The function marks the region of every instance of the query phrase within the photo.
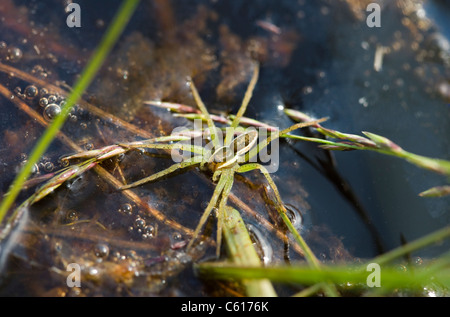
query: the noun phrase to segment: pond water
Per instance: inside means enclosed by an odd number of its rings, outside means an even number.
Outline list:
[[[162,100],[194,105],[185,79],[192,76],[209,111],[218,114],[236,113],[251,75],[252,58],[261,62],[260,77],[245,116],[285,129],[293,123],[283,112],[284,108],[296,109],[317,117],[330,117],[323,125],[342,132],[358,134],[368,131],[387,137],[412,153],[450,160],[450,84],[449,5],[443,1],[393,1],[381,3],[381,27],[368,27],[365,1],[301,1],[283,0],[225,1],[143,1],[116,47],[79,105],[73,111],[62,131],[80,148],[84,150],[168,134],[176,127],[193,125],[189,121],[145,104],[145,100]],[[208,174],[192,170],[137,188],[134,196],[124,196],[113,188],[110,181],[91,170],[58,190],[28,210],[18,233],[2,244],[0,295],[64,296],[79,295],[189,295],[208,296],[233,294],[197,278],[192,270],[192,262],[212,256],[215,248],[208,242],[191,257],[185,253],[184,247],[214,189]],[[351,261],[373,257],[450,224],[450,198],[420,198],[418,193],[433,186],[444,185],[447,179],[400,160],[373,152],[327,152],[310,143],[280,141],[280,169],[272,175],[284,202],[302,219],[301,230],[317,255],[325,261]],[[56,109],[47,106],[63,101],[67,86],[72,86],[118,8],[117,2],[80,0],[81,28],[67,28],[65,6],[58,1],[22,1],[4,0],[0,12],[5,22],[1,26],[1,85],[5,87],[0,109],[0,193],[4,194]],[[135,180],[171,165],[170,159],[149,156],[136,151],[105,162],[103,167],[118,179]],[[251,173],[235,182],[233,203],[246,205],[273,222],[264,178]],[[252,217],[244,213],[244,218],[263,243],[269,263],[299,260],[299,256]],[[37,165],[33,177],[40,176],[63,167],[61,156],[77,151],[66,139],[57,139]],[[87,281],[80,290],[66,288],[65,268],[70,263],[80,263]],[[418,251],[414,256],[433,257],[449,249],[449,242]],[[375,63],[376,51],[383,47],[387,49],[379,65]],[[30,187],[18,199],[23,200],[35,190]],[[214,236],[214,221],[210,222],[209,231]],[[280,294],[289,294],[289,290],[280,289]]]

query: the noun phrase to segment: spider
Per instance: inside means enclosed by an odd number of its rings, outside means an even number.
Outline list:
[[[222,145],[220,137],[220,130],[216,127],[199,94],[192,80],[189,81],[190,90],[197,105],[207,123],[211,143],[204,147],[180,143],[172,144],[155,144],[155,139],[141,142],[121,144],[126,149],[139,148],[179,149],[197,154],[156,173],[135,182],[119,187],[123,190],[138,186],[148,182],[156,180],[180,169],[197,166],[209,169],[213,174],[212,179],[216,186],[212,196],[197,225],[192,238],[188,244],[187,251],[191,249],[213,209],[216,208],[217,225],[216,252],[217,257],[220,251],[224,218],[224,210],[227,204],[227,200],[233,185],[235,173],[243,173],[258,169],[265,177],[275,195],[277,209],[282,219],[304,252],[308,247],[292,223],[287,215],[278,190],[266,167],[258,163],[250,162],[262,149],[275,139],[296,129],[312,125],[325,120],[325,118],[304,123],[299,123],[281,131],[273,132],[257,145],[258,134],[256,130],[245,131],[234,138],[235,132],[239,129],[238,125],[247,108],[257,82],[259,74],[259,63],[254,63],[253,74],[239,109],[230,126],[226,131],[225,140]],[[160,139],[165,141],[168,139]]]

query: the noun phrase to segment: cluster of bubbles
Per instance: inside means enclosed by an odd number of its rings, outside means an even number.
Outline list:
[[[29,85],[24,88],[23,93],[21,87],[16,87],[14,91],[19,96],[24,99],[29,101],[38,100],[38,104],[42,109],[42,115],[44,119],[48,122],[50,122],[56,118],[61,112],[61,110],[64,105],[66,101],[65,97],[64,97],[57,93],[50,92],[45,88],[40,89],[34,85]],[[74,113],[77,109],[79,107],[75,105],[73,108],[72,113],[69,113],[68,120],[75,123],[78,119]]]
[[[39,100],[39,104],[43,109],[43,117],[46,121],[50,122],[51,121],[57,116],[61,113],[61,107],[63,106],[65,102],[65,98],[62,97],[56,94],[53,94],[46,91],[41,91],[40,97]]]
[[[124,203],[119,207],[118,212],[124,215],[132,216],[132,221],[128,227],[128,232],[133,234],[137,234],[143,239],[149,239],[157,237],[157,225],[149,224],[146,219],[137,212],[133,212],[133,206],[129,203]],[[175,232],[170,236],[171,248],[175,250],[177,249],[181,249],[185,246],[186,242],[184,239],[182,234],[178,232]]]
[[[154,226],[150,224],[147,224],[146,220],[139,215],[137,215],[134,219],[133,223],[128,227],[128,232],[133,232],[137,233],[144,239],[153,238],[156,234],[156,230]],[[121,205],[119,209],[118,208],[119,213],[129,216],[132,216],[133,212],[133,206],[129,203],[123,203],[125,204]]]
[[[134,221],[134,225],[129,227],[130,232],[131,231],[135,231],[140,234],[143,239],[151,238],[155,237],[156,231],[154,226],[150,224],[147,224],[145,219],[139,216],[137,216]]]
[[[56,168],[55,164],[48,158],[49,157],[43,156],[40,161],[33,166],[32,170],[32,174],[37,175],[41,174],[41,172],[45,173],[49,173],[55,170]],[[28,156],[25,152],[20,155],[20,162],[19,167],[21,167],[25,165],[28,160]]]

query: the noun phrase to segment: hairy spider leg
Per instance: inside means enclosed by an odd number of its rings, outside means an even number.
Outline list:
[[[293,235],[295,239],[300,246],[304,250],[304,255],[309,263],[318,268],[319,263],[318,259],[314,255],[302,237],[292,223],[287,215],[287,210],[282,202],[281,197],[278,191],[277,187],[274,182],[266,168],[262,165],[257,163],[249,163],[239,167],[237,170],[238,173],[242,173],[254,170],[258,168],[267,180],[275,195],[277,204],[277,209],[283,221]]]
[[[254,63],[253,75],[248,86],[243,99],[240,107],[230,126],[231,127],[227,131],[224,145],[228,145],[230,140],[234,134],[234,130],[239,124],[241,118],[244,114],[250,101],[259,76],[259,63]]]
[[[181,169],[189,167],[200,164],[202,161],[202,157],[198,156],[194,156],[194,157],[185,161],[171,165],[170,167],[161,171],[144,178],[140,180],[130,184],[122,186],[118,189],[122,190],[127,189],[141,185],[148,182],[153,181],[157,179],[165,176],[179,169]]]
[[[299,123],[293,125],[281,131],[276,131],[271,133],[267,138],[263,140],[255,146],[255,147],[245,154],[245,161],[247,162],[252,158],[257,155],[260,151],[274,140],[292,131],[297,129],[316,125],[317,124],[327,120],[327,118],[322,118],[317,120]]]
[[[216,215],[218,220],[217,230],[216,247],[216,254],[217,258],[220,254],[220,251],[222,238],[222,234],[224,218],[224,212],[227,202],[227,200],[234,182],[234,174],[239,166],[237,164],[231,168],[223,170],[217,170],[214,174],[213,178],[220,178],[217,184],[211,199],[209,203],[201,217],[195,230],[192,238],[187,247],[188,252],[189,252],[200,233],[210,214],[214,207],[218,206]]]
[[[225,185],[221,197],[217,213],[218,222],[217,226],[216,251],[216,256],[219,258],[222,239],[222,235],[226,204],[234,182],[234,174],[238,166],[237,164],[234,168],[227,169],[222,172],[221,177],[225,179]]]
[[[191,90],[191,92],[198,107],[207,120],[207,124],[210,131],[211,140],[213,144],[213,148],[212,151],[218,147],[219,145],[219,141],[217,137],[216,127],[199,94],[198,91],[195,86],[194,82],[191,80],[189,85]]]
[[[216,205],[219,198],[225,186],[226,180],[226,178],[224,178],[220,177],[218,182],[215,188],[212,196],[199,221],[195,230],[193,234],[193,236],[188,245],[187,248],[188,251],[192,248],[193,244],[198,236],[203,226],[206,222],[209,215],[212,210]],[[218,178],[217,174],[221,174],[222,171],[219,170],[214,173],[213,178]]]

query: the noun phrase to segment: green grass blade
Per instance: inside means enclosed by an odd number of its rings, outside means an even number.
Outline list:
[[[290,284],[295,283],[302,285],[313,285],[325,281],[329,281],[341,285],[346,285],[350,284],[361,287],[366,287],[370,289],[367,285],[367,281],[370,276],[371,272],[367,270],[347,265],[329,266],[323,267],[319,270],[310,266],[303,265],[289,266],[265,267],[253,267],[224,263],[216,263],[206,262],[197,265],[197,269],[200,275],[206,278],[227,279],[268,279],[274,282],[286,283]],[[412,271],[403,272],[394,266],[383,266],[380,270],[380,291],[386,291],[399,289],[414,290],[422,290],[424,286],[431,284],[437,275],[439,278],[439,282],[447,286],[450,281],[450,275],[446,274],[442,274],[431,266],[432,270],[425,268]],[[448,257],[440,264],[448,267],[449,263]]]
[[[226,221],[224,222],[223,231],[226,246],[232,260],[235,264],[242,265],[246,265],[258,267],[262,266],[261,261],[255,249],[243,220],[238,211],[228,206],[224,209]],[[254,279],[243,279],[242,282],[248,296],[253,297],[273,297],[277,295],[270,281],[266,279],[252,280]]]

